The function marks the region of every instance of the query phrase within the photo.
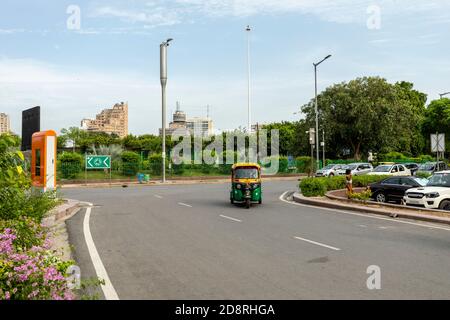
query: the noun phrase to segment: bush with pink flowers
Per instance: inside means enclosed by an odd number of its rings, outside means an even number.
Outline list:
[[[65,275],[65,271],[72,262],[64,262],[55,255],[50,249],[50,243],[47,238],[43,240],[42,244],[33,246],[30,248],[19,246],[17,242],[18,238],[14,229],[7,228],[0,232],[0,300],[70,300],[75,297],[69,287],[68,277]]]

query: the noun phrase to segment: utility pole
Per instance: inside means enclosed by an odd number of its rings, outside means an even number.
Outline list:
[[[318,98],[317,71],[317,67],[323,62],[331,57],[331,55],[329,55],[317,63],[313,63],[314,67],[315,79],[315,112],[316,132],[315,130],[316,138],[316,153],[317,169],[320,169],[320,160],[319,156],[320,152],[319,147],[319,127],[318,106]]]
[[[173,39],[168,39],[164,42],[160,44],[160,77],[162,92],[162,183],[166,183],[166,173],[165,169],[166,165],[165,160],[166,162],[166,96],[167,74],[167,48],[169,44]]]
[[[323,167],[327,166],[326,165],[325,149],[325,132],[323,129],[323,140],[322,144],[323,148]]]
[[[250,46],[251,30],[250,26],[247,26],[246,30],[247,34],[247,57],[248,77],[248,123],[247,130],[249,134],[250,134],[252,130],[251,125],[251,61]]]

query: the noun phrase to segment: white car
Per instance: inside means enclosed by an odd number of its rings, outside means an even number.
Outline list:
[[[368,173],[368,175],[377,175],[396,176],[412,176],[411,170],[407,169],[404,165],[398,164],[394,165],[381,165],[375,168],[372,172]]]
[[[410,189],[406,191],[404,199],[406,205],[420,207],[430,209],[439,209],[443,210],[450,211],[450,171],[443,171],[434,174],[429,180],[425,187],[417,188]]]
[[[317,171],[315,175],[317,177],[331,177],[339,175],[339,173],[338,175],[339,170],[343,170],[346,165],[338,164],[331,164]]]
[[[346,165],[343,169],[338,171],[339,176],[340,175],[344,175],[346,174],[346,170],[351,170],[352,174],[352,175],[356,176],[365,175],[372,171],[373,170],[373,166],[369,163],[354,163],[352,164]]]

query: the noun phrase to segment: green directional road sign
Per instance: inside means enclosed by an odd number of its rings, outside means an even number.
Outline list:
[[[95,156],[87,155],[86,158],[86,168],[89,169],[110,169],[111,167],[111,157],[109,156]]]

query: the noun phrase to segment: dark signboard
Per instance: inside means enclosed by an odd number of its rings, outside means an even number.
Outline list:
[[[33,134],[40,131],[40,107],[38,106],[27,110],[22,111],[22,144],[21,148],[23,152],[24,151],[31,150],[31,143]]]

